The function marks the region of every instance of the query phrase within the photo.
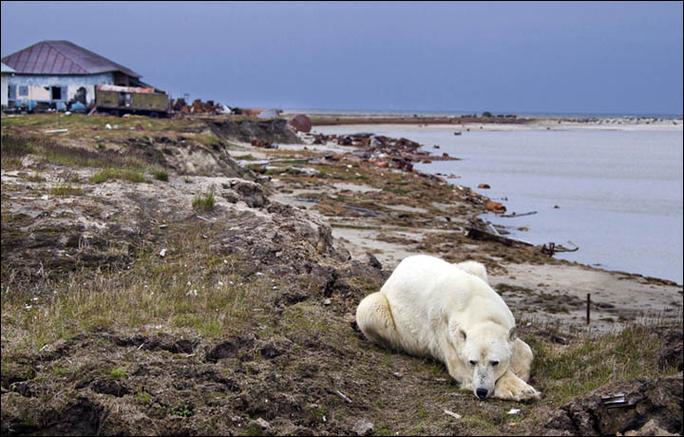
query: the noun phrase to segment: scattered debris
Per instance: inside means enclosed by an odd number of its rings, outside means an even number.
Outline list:
[[[461,419],[462,417],[460,414],[453,412],[449,410],[445,409],[444,412],[446,414],[456,419]]]
[[[336,389],[332,392],[339,397],[344,401],[347,403],[351,404],[352,402],[352,400],[347,396],[343,393]]]
[[[465,234],[470,238],[478,240],[487,240],[496,241],[509,246],[521,245],[524,246],[535,246],[532,243],[522,240],[512,238],[501,235],[491,223],[479,223],[471,222],[471,226],[468,227]]]
[[[510,214],[501,214],[500,217],[511,218],[527,216],[533,215],[537,214],[537,211],[531,211],[529,212],[523,213],[517,214],[519,213],[514,212]]]
[[[63,129],[57,129],[45,130],[44,133],[47,134],[58,134],[67,133],[68,131],[69,130],[65,128]]]
[[[610,395],[601,396],[601,400],[602,404],[608,408],[617,408],[626,407],[630,406],[625,397],[625,393],[619,393]]]
[[[289,123],[296,131],[300,132],[307,133],[311,131],[312,125],[311,121],[307,115],[301,114],[297,114]]]
[[[268,149],[278,149],[278,146],[266,140],[262,140],[258,138],[253,138],[251,141],[251,145],[255,147],[263,148]]]
[[[567,242],[575,247],[569,248],[564,246],[560,244],[557,244],[552,242],[541,245],[541,252],[550,256],[552,256],[556,253],[571,252],[575,252],[579,250],[579,247],[574,243],[570,241]]]

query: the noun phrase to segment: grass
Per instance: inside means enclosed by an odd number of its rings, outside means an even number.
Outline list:
[[[209,192],[196,195],[193,199],[192,204],[193,209],[199,212],[208,212],[212,211],[215,207],[215,198],[213,190],[209,191]]]
[[[120,180],[138,183],[146,181],[142,172],[134,170],[117,168],[107,168],[98,172],[91,176],[90,182],[97,184],[106,182],[112,180]]]
[[[152,397],[149,393],[145,392],[139,392],[135,394],[135,399],[136,403],[143,405],[148,405],[152,403]]]
[[[59,197],[80,196],[84,194],[83,189],[79,187],[74,187],[66,184],[63,184],[52,187],[49,191],[50,195]]]
[[[128,376],[127,372],[122,368],[115,368],[111,370],[110,375],[112,379],[120,379],[124,378]]]
[[[40,305],[26,306],[34,292],[12,281],[10,276],[3,276],[2,299],[3,342],[8,339],[7,350],[36,352],[45,345],[86,332],[122,328],[138,328],[143,325],[156,326],[164,332],[181,329],[199,334],[206,338],[222,337],[243,332],[244,328],[267,318],[273,306],[272,283],[261,277],[245,280],[241,275],[241,262],[238,258],[213,256],[208,248],[210,240],[201,237],[210,234],[210,229],[189,226],[170,233],[170,240],[166,242],[170,254],[161,259],[152,251],[141,253],[136,263],[129,270],[90,272],[75,272],[56,283],[31,284],[37,294],[42,289],[48,290],[46,301]]]
[[[158,180],[166,182],[170,179],[169,178],[168,172],[162,169],[152,170],[152,174],[155,179]]]
[[[561,347],[542,341],[535,337],[531,338],[530,345],[535,352],[533,376],[548,399],[554,405],[559,406],[577,396],[585,394],[594,389],[613,381],[627,381],[642,377],[653,377],[664,374],[654,358],[662,344],[662,340],[656,336],[656,329],[634,324],[619,333],[613,333],[594,338],[585,338],[569,346]]]

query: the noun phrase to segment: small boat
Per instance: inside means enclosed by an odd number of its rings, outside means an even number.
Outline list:
[[[461,131],[457,131],[453,133],[455,134],[454,135],[458,136],[463,134],[462,133]]]

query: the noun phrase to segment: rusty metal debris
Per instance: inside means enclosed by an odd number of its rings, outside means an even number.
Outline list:
[[[604,396],[601,397],[601,401],[604,406],[608,408],[626,408],[632,406],[637,402],[628,402],[626,398],[624,393],[616,393],[616,394]]]

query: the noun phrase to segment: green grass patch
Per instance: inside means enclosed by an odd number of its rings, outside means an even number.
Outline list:
[[[155,179],[158,180],[166,182],[170,179],[169,178],[168,172],[162,169],[152,170],[152,174]]]
[[[116,379],[120,379],[124,378],[128,376],[127,372],[122,368],[115,368],[111,370],[110,374],[111,378]]]
[[[120,180],[138,183],[145,181],[144,174],[139,171],[127,169],[113,168],[107,168],[98,172],[91,176],[90,181],[92,183],[103,183],[112,180]]]
[[[213,210],[215,206],[215,198],[213,190],[206,193],[202,193],[197,195],[193,198],[192,205],[193,209],[199,212],[209,212]]]
[[[83,189],[79,187],[75,187],[68,185],[65,184],[52,187],[49,192],[52,196],[64,197],[73,196],[80,196],[84,194]]]
[[[143,405],[148,405],[152,403],[152,397],[149,393],[145,392],[139,392],[135,394],[134,398],[136,403]]]

